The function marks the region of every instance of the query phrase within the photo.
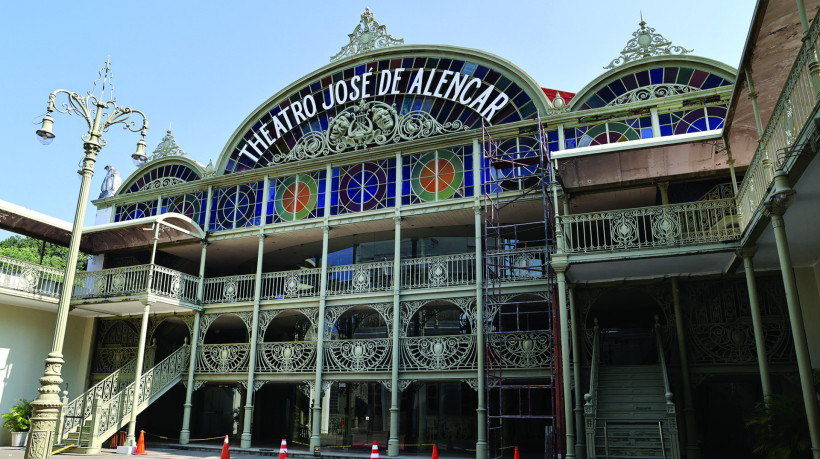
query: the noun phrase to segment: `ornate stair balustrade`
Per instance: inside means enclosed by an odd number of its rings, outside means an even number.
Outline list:
[[[339,295],[386,291],[393,289],[393,261],[383,261],[341,266],[330,266],[327,270],[327,295]]]
[[[488,335],[488,346],[496,351],[495,354],[499,355],[504,369],[521,369],[548,368],[552,359],[551,336],[550,332],[533,332],[522,331],[516,332],[493,333]]]
[[[118,268],[87,272],[77,273],[72,295],[73,299],[84,299],[110,297],[146,292],[147,288],[150,265],[137,265],[122,268]]]
[[[714,243],[737,240],[741,234],[737,220],[737,210],[734,199],[721,199],[717,200],[630,209],[559,216],[558,221],[563,230],[565,253],[581,253],[662,247],[670,247]]]
[[[476,335],[447,335],[443,336],[409,337],[401,338],[401,355],[400,370],[411,371],[477,369],[476,352]]]
[[[256,366],[256,371],[260,373],[271,372],[315,372],[317,342],[313,341],[296,341],[292,342],[258,343],[257,347]]]
[[[136,359],[132,359],[102,380],[90,388],[84,393],[72,400],[64,407],[62,413],[65,417],[64,423],[62,429],[64,434],[68,434],[73,432],[81,425],[83,420],[91,416],[94,398],[99,397],[102,402],[106,401],[117,395],[122,389],[133,382],[134,378],[136,363]],[[77,417],[82,415],[82,419]]]
[[[183,345],[158,364],[143,374],[140,380],[140,390],[137,396],[137,413],[141,412],[149,405],[179,381],[187,369],[190,350],[190,345]],[[101,442],[112,435],[130,420],[135,385],[132,381],[128,386],[112,397],[98,405],[98,423],[93,433],[92,446],[99,446]]]
[[[175,298],[190,303],[197,303],[197,289],[199,280],[198,277],[183,273],[163,266],[153,265],[153,275],[151,289],[151,293],[170,298]]]
[[[328,340],[324,341],[324,369],[329,372],[342,371],[354,371],[358,372],[375,371],[390,371],[391,367],[392,343],[392,338],[376,338],[372,339]]]
[[[545,278],[549,275],[546,248],[542,246],[538,247],[523,248],[514,250],[500,251],[488,254],[486,260],[491,276],[505,282],[528,281]]]
[[[585,402],[584,409],[586,448],[587,457],[590,459],[596,458],[596,425],[597,421],[596,417],[598,373],[600,362],[600,347],[599,343],[600,335],[600,331],[597,318],[594,319],[592,353],[591,360],[589,386],[589,390],[584,396]]]
[[[306,269],[269,273],[263,273],[262,279],[261,299],[266,300],[289,298],[311,297],[318,296],[320,287],[321,268]]]
[[[253,301],[255,293],[255,275],[251,274],[241,275],[210,278],[204,280],[204,303],[208,304],[229,303],[247,301]]]
[[[202,344],[198,345],[196,372],[205,373],[236,373],[247,372],[249,361],[249,343],[242,344]]]
[[[662,370],[664,387],[665,392],[664,396],[666,400],[666,420],[665,424],[668,431],[669,441],[668,449],[670,449],[672,459],[680,459],[680,451],[676,407],[673,401],[673,395],[670,389],[668,373],[662,341],[660,334],[661,328],[656,315],[654,329],[658,352],[660,365]],[[661,430],[661,442],[663,448],[663,436]]]
[[[740,212],[743,230],[748,225],[757,208],[766,197],[776,169],[782,167],[789,149],[794,143],[813,110],[817,99],[813,86],[809,64],[813,61],[820,37],[820,22],[814,21],[798,53],[785,84],[775,105],[766,127],[758,142],[758,146],[746,172],[737,193],[737,204]]]
[[[401,260],[401,289],[413,289],[475,284],[476,272],[475,252],[466,254],[460,254],[420,258]]]
[[[41,295],[58,298],[62,289],[63,277],[63,273],[61,270],[19,260],[0,255],[0,288],[8,288],[14,290],[25,292],[35,295]]]

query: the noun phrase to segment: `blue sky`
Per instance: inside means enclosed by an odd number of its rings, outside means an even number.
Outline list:
[[[622,0],[561,2],[552,1],[452,2],[418,0],[411,2],[368,1],[310,2],[145,1],[135,2],[10,2],[4,5],[0,26],[0,84],[4,108],[0,113],[1,156],[5,163],[0,178],[0,198],[71,222],[79,189],[76,167],[82,156],[81,138],[88,128],[80,117],[55,114],[55,141],[48,147],[38,144],[34,132],[45,109],[49,93],[60,88],[83,93],[90,90],[105,59],[111,56],[117,104],[146,112],[149,120],[148,154],[157,146],[171,122],[176,141],[193,158],[205,164],[216,158],[235,129],[255,108],[292,81],[324,65],[346,42],[366,5],[391,34],[413,44],[445,44],[481,49],[498,55],[518,65],[544,87],[576,92],[604,71],[602,67],[616,57],[636,29],[641,10],[648,24],[674,43],[693,50],[697,54],[737,67],[753,13],[754,0],[736,0],[675,2]],[[115,165],[124,179],[135,170],[130,159],[139,137],[113,126],[107,135],[108,144],[99,155],[90,195],[97,198],[106,165]],[[86,225],[93,224],[95,208],[91,205],[85,219]]]

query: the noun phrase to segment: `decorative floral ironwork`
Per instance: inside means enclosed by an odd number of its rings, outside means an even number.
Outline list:
[[[618,66],[634,61],[654,56],[669,55],[683,55],[691,53],[692,51],[676,45],[672,45],[672,42],[655,32],[654,28],[647,28],[645,21],[641,20],[639,29],[635,31],[625,47],[621,52],[621,56],[612,60],[610,64],[604,67],[604,69],[612,69]]]
[[[357,149],[375,145],[383,145],[403,140],[412,140],[440,134],[464,130],[469,128],[458,120],[448,122],[441,124],[427,112],[416,110],[400,115],[394,107],[382,102],[361,100],[356,104],[347,108],[329,121],[327,131],[311,131],[305,134],[289,152],[274,155],[270,164],[276,164],[318,157],[344,151],[350,148]]]
[[[363,53],[379,48],[383,48],[397,45],[404,44],[404,39],[398,39],[394,37],[386,32],[386,26],[380,24],[375,20],[373,15],[368,7],[362,14],[360,23],[349,36],[350,42],[341,48],[340,52],[330,58],[330,62],[342,59],[345,57]]]
[[[370,277],[369,273],[367,269],[363,267],[359,267],[354,270],[352,281],[355,292],[363,292],[367,290],[370,285]]]
[[[390,370],[390,360],[392,345],[392,339],[379,338],[377,339],[333,340],[324,342],[325,350],[325,367],[327,371],[385,371]]]
[[[611,106],[661,98],[679,94],[685,94],[698,89],[687,85],[668,83],[659,84],[640,87],[622,94],[607,104],[607,106]]]
[[[188,154],[180,148],[176,142],[172,134],[170,129],[169,129],[149,158],[149,161],[171,156],[183,156]]]
[[[494,333],[489,335],[488,346],[494,349],[499,353],[505,369],[513,369],[548,368],[552,360],[550,334],[546,332],[512,332],[508,333]]]
[[[441,260],[435,260],[429,267],[429,272],[428,276],[431,284],[435,286],[440,285],[446,281],[448,276],[447,267],[445,263]]]
[[[477,367],[475,355],[475,335],[453,335],[451,336],[417,337],[402,338],[402,359],[401,366],[403,370],[439,370],[472,369]]]
[[[312,341],[308,341],[302,342],[299,341],[295,342],[267,343],[257,344],[257,363],[258,371],[263,372],[311,372],[315,370],[316,342]]]
[[[150,182],[143,187],[141,191],[145,190],[158,189],[176,185],[186,183],[185,180],[180,179],[175,177],[162,177]]]
[[[199,350],[197,358],[197,372],[214,373],[234,373],[247,371],[249,352],[249,348],[248,344],[203,344],[198,347]]]

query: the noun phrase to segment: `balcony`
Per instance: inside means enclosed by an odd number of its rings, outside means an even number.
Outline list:
[[[3,256],[0,256],[0,289],[9,289],[26,297],[37,298],[43,297],[57,299],[62,289],[63,281],[63,271],[58,269],[43,266]]]
[[[631,250],[695,246],[733,241],[737,240],[741,233],[738,221],[737,208],[733,198],[727,198],[687,203],[559,216],[556,223],[561,226],[563,237],[563,252],[568,254],[609,253]]]
[[[120,297],[130,298],[145,295],[149,295],[164,300],[193,306],[197,304],[196,294],[199,281],[197,277],[157,265],[139,265],[126,267],[78,273],[75,279],[75,284],[72,295],[72,301],[79,302],[86,302],[90,300]]]

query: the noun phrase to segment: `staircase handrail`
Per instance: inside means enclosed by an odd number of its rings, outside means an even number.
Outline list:
[[[585,403],[584,407],[585,429],[587,457],[591,459],[595,458],[596,404],[598,373],[600,357],[599,342],[599,332],[598,319],[594,318],[592,353],[590,370],[589,391],[584,395]]]
[[[149,402],[152,396],[161,391],[172,381],[187,371],[190,348],[190,344],[185,344],[179,348],[141,376],[140,381],[140,392],[138,396],[138,404]],[[100,420],[95,432],[92,432],[92,443],[98,443],[123,425],[123,419],[130,416],[135,387],[135,381],[133,381],[115,396],[99,405]]]
[[[659,323],[659,318],[656,314],[654,329],[659,357],[659,361],[661,366],[665,392],[664,396],[666,400],[666,424],[669,431],[669,445],[672,459],[680,459],[680,452],[678,438],[677,417],[676,408],[673,399],[673,394],[670,389],[668,371],[661,336],[661,327]],[[664,457],[666,457],[665,452],[665,446],[663,440],[662,430],[661,433],[661,446],[664,452]]]
[[[82,425],[85,419],[90,418],[92,414],[92,407],[94,398],[99,397],[102,401],[106,401],[117,395],[125,384],[133,382],[133,377],[135,373],[136,363],[136,358],[129,361],[83,393],[68,403],[63,410],[63,414],[65,418],[63,431],[66,435],[71,432],[76,428]]]

